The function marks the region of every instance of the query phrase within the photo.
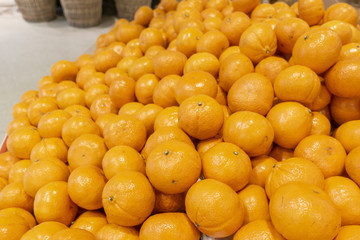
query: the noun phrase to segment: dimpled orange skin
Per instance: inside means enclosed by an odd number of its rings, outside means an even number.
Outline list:
[[[335,64],[340,54],[342,43],[340,38],[336,32],[330,29],[326,28],[315,28],[309,30],[299,37],[295,44],[293,48],[292,54],[293,60],[295,64],[303,65],[308,67],[318,74],[322,73],[329,69],[333,64]]]
[[[231,235],[237,231],[243,223],[244,213],[244,207],[235,191],[225,184],[213,179],[206,179],[196,182],[189,190],[185,198],[185,206],[188,217],[201,232],[209,236],[217,238],[226,237]]]
[[[360,81],[359,77],[360,69],[360,59],[353,59],[351,60],[346,60],[337,62],[325,75],[325,82],[326,86],[332,94],[340,97],[353,98],[360,98]]]
[[[341,217],[340,212],[331,201],[326,192],[319,188],[313,185],[299,182],[293,182],[284,185],[277,190],[271,198],[269,204],[270,216],[273,224],[277,231],[287,239],[300,240],[330,240],[335,237],[341,225]]]

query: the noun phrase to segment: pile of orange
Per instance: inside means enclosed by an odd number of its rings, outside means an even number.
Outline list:
[[[223,238],[238,240],[360,240],[360,34],[358,11],[347,3],[337,3],[325,9],[323,0],[300,0],[290,6],[286,2],[262,3],[258,0],[162,0],[155,10],[145,6],[138,9],[132,22],[120,18],[109,32],[98,37],[94,54],[82,54],[76,61],[61,60],[55,63],[48,74],[39,81],[38,89],[25,92],[13,109],[13,121],[7,126],[7,151],[0,154],[0,239],[13,240],[67,239],[72,240],[117,240],[124,239],[189,240]]]

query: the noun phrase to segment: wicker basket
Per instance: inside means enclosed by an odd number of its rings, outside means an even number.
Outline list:
[[[124,18],[129,20],[133,20],[135,12],[142,6],[151,6],[151,0],[133,0],[129,1],[125,0],[115,0],[116,7],[117,11],[117,14],[119,18]]]
[[[102,15],[102,0],[60,0],[64,13],[65,17],[69,25],[76,27],[82,27],[82,28],[95,26],[100,24]]]
[[[16,3],[23,17],[26,21],[33,22],[43,22],[50,21],[56,18],[56,0],[15,0]]]

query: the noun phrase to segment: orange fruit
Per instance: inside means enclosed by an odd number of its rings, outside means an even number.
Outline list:
[[[324,17],[324,22],[327,22],[331,20],[341,20],[349,23],[353,25],[353,26],[357,26],[358,22],[359,15],[355,7],[347,3],[343,2],[335,3],[328,7],[325,12]]]
[[[39,92],[36,90],[29,90],[27,91],[21,95],[21,102],[22,102],[27,105],[29,105],[32,101],[37,99],[38,97],[39,99]],[[49,75],[48,77],[44,77],[44,78],[50,80],[48,81],[53,82],[53,80]],[[45,83],[44,85],[46,85]]]
[[[100,83],[98,84],[92,85],[85,93],[85,102],[87,107],[90,108],[91,105],[96,97],[103,94],[108,94],[109,92],[109,87],[104,84]]]
[[[136,81],[135,88],[135,94],[136,98],[140,103],[144,104],[148,104],[153,102],[153,95],[154,89],[158,83],[159,81],[158,77],[153,74],[146,74],[142,76]]]
[[[80,116],[74,116],[65,121],[62,128],[62,138],[66,145],[69,147],[76,138],[83,134],[93,134],[100,135],[100,131],[98,127],[95,123],[94,121],[87,117],[79,115]]]
[[[25,233],[21,238],[23,240],[40,240],[44,239],[49,238],[53,235],[59,231],[67,228],[67,226],[59,222],[53,221],[47,221],[39,224],[35,226]]]
[[[294,157],[300,157],[305,158],[310,160],[318,166],[321,170],[326,178],[333,176],[339,175],[343,174],[346,154],[345,150],[341,144],[338,140],[328,135],[317,134],[315,135],[311,135],[301,140],[296,147],[294,153]]]
[[[138,235],[139,235],[138,231],[134,228],[130,227],[126,227],[115,224],[105,224],[96,234],[96,239],[99,240],[117,239],[120,240],[137,240],[139,239]]]
[[[274,55],[277,48],[277,43],[275,31],[270,28],[265,24],[259,23],[250,26],[245,30],[241,36],[239,44],[241,52],[251,59],[254,64],[259,63],[263,59],[270,56]]]
[[[198,51],[196,51],[197,47],[197,42],[201,39],[199,38],[203,35],[202,31],[197,28],[191,27],[181,30],[178,34],[178,35],[176,39],[176,49],[184,54],[188,57],[189,57]]]
[[[107,150],[105,144],[104,139],[96,134],[92,134],[84,133],[75,139],[71,144],[68,151],[68,161],[69,167],[73,170],[79,166],[90,165],[101,167],[102,159]]]
[[[247,185],[249,181],[251,170],[251,164],[250,159],[246,153],[242,149],[235,145],[231,143],[224,142],[220,142],[214,146],[209,149],[202,157],[202,162],[203,174],[205,178],[215,179],[228,185],[235,191],[239,191]]]
[[[0,177],[0,192],[7,184],[8,186],[8,182],[7,178],[3,177]]]
[[[103,131],[105,126],[112,117],[117,116],[117,114],[113,113],[107,113],[100,115],[96,120],[95,122],[99,128],[101,133],[102,138],[103,136]]]
[[[186,133],[178,127],[163,127],[158,129],[155,132],[149,136],[144,147],[141,152],[142,155],[145,159],[146,160],[151,151],[157,147],[158,146],[166,142],[173,140],[180,141],[186,143],[192,147],[194,147],[194,144]]]
[[[95,236],[90,232],[82,229],[70,228],[66,229],[61,230],[53,235],[51,238],[51,239],[56,240],[69,240],[73,239],[84,240],[95,240]]]
[[[249,13],[257,6],[260,4],[260,0],[233,0],[232,3],[232,5],[235,11],[238,11],[243,12],[248,14]]]
[[[360,126],[360,120],[352,120],[354,121],[349,121],[340,125],[336,130],[334,136],[342,145],[345,148],[346,152],[350,152],[353,149],[359,146],[360,146],[360,130],[359,132]]]
[[[8,182],[10,183],[17,182],[22,182],[23,180],[24,173],[31,163],[31,161],[29,160],[21,160],[13,164],[9,172],[8,178]]]
[[[240,38],[242,34],[250,25],[250,19],[245,13],[236,11],[232,13],[228,16],[223,19],[221,24],[220,27],[221,32],[225,34],[229,41],[230,45],[239,45]]]
[[[299,18],[289,18],[281,21],[276,25],[275,30],[276,35],[277,39],[278,47],[277,49],[281,52],[285,54],[291,54],[296,41],[301,35],[310,29],[308,23],[303,20]]]
[[[320,92],[321,85],[320,80],[316,73],[309,68],[305,66],[298,65],[294,65],[285,69],[279,73],[274,82],[274,87],[275,95],[282,101],[296,101],[304,104],[308,104],[313,102],[318,96]]]
[[[348,154],[345,160],[345,166],[346,172],[352,180],[358,184],[360,183],[360,177],[358,169],[357,171],[359,164],[360,166],[360,157],[359,159],[360,153],[360,146],[353,148]]]
[[[134,115],[136,111],[137,111],[144,106],[142,103],[136,102],[131,102],[124,104],[119,110],[118,114]]]
[[[315,28],[307,31],[298,38],[293,48],[292,56],[295,64],[303,65],[308,67],[318,74],[322,73],[329,69],[337,60],[339,56],[341,49],[342,45],[341,40],[337,33],[331,29],[325,28]]]
[[[222,63],[225,58],[226,60],[226,58],[234,53],[240,53],[240,48],[237,44],[237,46],[231,46],[227,48],[227,49],[223,51],[219,58],[219,62]]]
[[[85,92],[79,88],[75,87],[73,88],[69,88],[64,90],[57,94],[56,99],[57,105],[58,103],[59,108],[64,109],[69,106],[74,105],[85,105]]]
[[[350,60],[339,61],[326,73],[325,78],[325,82],[326,86],[331,93],[335,95],[340,97],[351,98],[359,98],[360,96],[359,80],[355,77],[359,75],[360,67],[360,59],[356,59]]]
[[[84,66],[94,66],[94,64],[93,55],[91,54],[83,54],[79,56],[76,61],[77,67],[80,68]]]
[[[139,234],[139,238],[144,240],[157,239],[180,239],[182,238],[187,239],[191,239],[195,240],[200,238],[200,233],[185,213],[160,213],[151,216],[143,223],[140,229]]]
[[[24,187],[22,182],[12,182],[14,183],[10,183],[3,188],[0,192],[0,210],[5,208],[14,207],[21,208],[31,213],[33,212],[33,208],[34,198],[25,193]]]
[[[94,57],[95,69],[99,72],[105,73],[108,69],[115,67],[122,57],[120,54],[122,53],[114,50],[114,49],[108,47],[96,53]],[[121,47],[124,48],[125,46],[126,45],[122,43],[123,46]]]
[[[19,240],[30,228],[28,224],[24,218],[20,216],[13,214],[1,214],[0,217],[0,237],[1,239],[14,240]]]
[[[229,42],[225,34],[218,30],[210,30],[203,34],[199,39],[196,46],[196,51],[199,52],[208,52],[216,56],[217,57],[219,57],[222,52],[227,48],[229,47]]]
[[[151,184],[158,190],[164,193],[171,194],[175,194],[184,192],[190,188],[190,186],[196,182],[200,175],[201,169],[201,160],[199,155],[195,149],[187,144],[179,141],[170,141],[158,145],[158,146],[151,151],[147,158],[146,165],[146,174],[148,177]],[[179,172],[178,169],[179,166],[184,169],[188,170],[185,172]]]
[[[252,23],[256,23],[263,22],[266,20],[275,18],[277,12],[275,6],[269,3],[265,3],[258,5],[251,13],[251,17]]]
[[[351,225],[355,224],[358,225],[360,221],[359,215],[360,209],[359,205],[360,199],[360,189],[357,184],[350,179],[345,177],[339,176],[334,176],[326,179],[324,188],[325,192],[329,195],[331,200],[340,211],[341,215],[341,225]]]
[[[24,173],[23,178],[23,184],[25,192],[31,197],[35,197],[36,193],[40,188],[48,183],[55,181],[67,181],[70,173],[68,167],[65,163],[58,159],[53,157],[46,157],[41,159],[33,161]]]
[[[275,56],[271,56],[262,60],[257,64],[255,68],[255,72],[263,75],[268,78],[271,82],[273,85],[275,80],[275,79],[281,71],[282,71],[290,66],[288,62],[284,59],[280,57]]]
[[[186,195],[185,204],[187,215],[197,228],[203,233],[209,236],[218,238],[230,236],[238,230],[243,223],[244,215],[244,208],[236,192],[229,186],[219,181],[212,179],[205,179],[193,184]]]
[[[179,127],[178,121],[178,117],[179,107],[177,106],[171,106],[173,107],[169,107],[165,108],[158,113],[154,121],[154,129],[155,131],[160,128],[163,127]]]
[[[146,6],[141,6],[141,7],[137,9],[134,15],[134,19],[136,23],[140,25],[147,26],[153,17],[153,11],[150,7]]]
[[[103,158],[102,163],[102,168],[107,179],[111,179],[114,176],[121,171],[125,171],[129,170],[134,171],[138,171],[145,174],[145,163],[141,155],[134,149],[128,146],[124,145],[120,145],[114,147],[107,151]]]
[[[355,42],[351,42],[353,43],[349,43],[342,46],[339,58],[339,61],[343,60],[347,60],[359,58],[360,46],[360,44]]]
[[[109,223],[115,223],[124,226],[135,226],[141,224],[151,213],[154,207],[155,201],[155,193],[148,179],[141,173],[134,171],[123,171],[111,178],[106,184],[103,191],[102,196],[103,207]]]
[[[224,91],[228,92],[233,83],[241,77],[248,73],[250,73],[254,71],[254,66],[250,59],[245,55],[242,53],[233,53],[224,59],[220,64],[219,75],[219,80],[218,78],[219,85]]]
[[[77,217],[70,227],[71,228],[76,228],[85,230],[90,232],[95,235],[103,226],[107,225],[107,222],[105,214],[99,211],[86,211]]]
[[[91,119],[91,115],[90,111],[87,107],[80,105],[72,105],[64,109],[65,112],[70,113],[70,115],[74,117],[75,116],[83,116]]]
[[[208,18],[217,18],[215,17],[223,18],[223,14],[218,9],[212,8],[206,8],[201,11],[201,16],[202,16],[204,20]]]
[[[147,136],[149,136],[154,130],[154,123],[155,119],[159,112],[163,110],[163,108],[155,104],[147,104],[135,112],[133,115],[135,118],[143,122],[146,128],[147,132]]]
[[[319,79],[323,82],[321,82],[320,92],[319,94],[312,103],[305,105],[307,106],[312,110],[318,111],[329,105],[329,104],[331,100],[331,94],[325,85],[321,78]]]
[[[149,27],[141,31],[140,35],[139,36],[139,46],[142,51],[142,52],[146,52],[147,49],[152,46],[157,45],[164,46],[165,44],[164,40],[161,33],[158,29],[152,28]]]
[[[218,87],[216,79],[210,73],[203,71],[190,71],[192,72],[185,73],[177,83],[174,89],[175,97],[178,103],[180,104],[186,99],[190,97],[195,95],[202,94],[207,95],[215,99],[217,92]]]
[[[69,88],[78,88],[78,85],[73,81],[66,80],[61,82],[57,84],[56,85],[56,94],[58,94],[64,90],[65,90]],[[54,97],[56,97],[55,95]]]
[[[62,127],[65,121],[71,117],[71,114],[63,110],[55,110],[49,112],[45,114],[39,119],[38,124],[38,130],[42,138],[43,137],[47,138],[54,137],[61,137],[61,133]]]
[[[33,162],[40,159],[48,157],[54,157],[64,162],[67,162],[67,157],[68,149],[67,147],[61,138],[44,138],[34,146],[31,152],[30,159]]]
[[[154,72],[157,77],[162,78],[171,74],[182,75],[184,66],[187,59],[187,58],[182,52],[176,51],[165,50],[161,51],[153,57]]]
[[[39,97],[49,97],[56,98],[57,92],[57,88],[59,83],[58,83],[52,82],[54,83],[47,84],[43,86],[40,88],[38,93]],[[66,80],[62,82],[71,82],[75,83],[72,81]]]
[[[229,142],[234,144],[238,146],[246,152],[250,157],[259,156],[267,153],[272,146],[274,136],[274,132],[270,123],[265,117],[257,113],[248,111],[241,111],[234,113],[225,121],[223,129],[223,137],[225,142]]]
[[[251,159],[252,166],[252,170],[250,174],[250,178],[249,183],[252,184],[258,185],[264,188],[265,186],[265,182],[267,177],[271,171],[274,165],[278,163],[278,162],[275,158],[265,155],[261,155],[263,156],[256,157]]]
[[[136,56],[126,56],[122,58],[118,63],[116,68],[121,69],[119,70],[125,73],[128,74],[128,71],[130,67],[133,63],[138,57]],[[119,75],[118,77],[120,77]]]
[[[12,109],[12,115],[13,119],[15,119],[21,117],[27,117],[28,106],[29,105],[23,102],[18,102],[20,103],[15,104]]]
[[[360,29],[359,29],[352,25],[350,25],[352,32],[352,37],[351,42],[360,43]]]
[[[256,220],[245,225],[238,230],[235,234],[233,239],[236,240],[259,240],[261,239],[282,240],[284,239],[276,230],[270,221],[262,220]],[[263,237],[266,236],[265,238]]]
[[[14,164],[18,161],[20,160],[9,152],[3,152],[1,153],[0,154],[0,177],[2,177],[6,179],[8,179],[9,172]]]
[[[37,99],[30,103],[27,110],[28,111],[27,115],[31,124],[34,126],[37,126],[39,121],[42,116],[48,112],[58,109],[58,105],[57,104],[52,98],[47,97],[43,97]]]
[[[223,124],[223,111],[219,103],[214,99],[206,95],[200,94],[189,97],[182,102],[179,107],[179,124],[184,131],[189,135],[200,140],[202,140],[213,137],[218,133]]]
[[[144,56],[142,57],[140,57],[134,60],[133,64],[130,66],[128,71],[129,77],[130,77],[136,80],[140,78],[143,75],[147,73],[154,73],[154,71],[153,62],[151,58]]]
[[[5,208],[1,210],[0,211],[0,215],[16,215],[21,217],[25,219],[31,229],[32,228],[36,225],[36,222],[34,216],[29,212],[21,208],[13,207],[8,207],[10,208]]]
[[[286,148],[293,148],[305,137],[309,135],[311,130],[312,124],[312,115],[311,110],[296,102],[282,102],[272,107],[268,113],[266,117],[270,123],[273,129],[274,133],[274,142],[280,146]],[[297,128],[296,132],[292,131]]]
[[[203,27],[205,32],[212,30],[220,30],[221,25],[222,21],[222,18],[218,17],[210,17],[205,19],[204,19],[202,23]]]
[[[7,149],[11,155],[15,157],[25,159],[29,159],[31,154],[32,149],[37,143],[41,141],[41,139],[40,135],[38,131],[35,127],[31,126],[25,126],[14,130],[12,134],[8,136],[6,143]]]
[[[57,62],[51,67],[51,78],[52,76],[54,82],[60,82],[64,80],[69,80],[74,81],[78,72],[78,67],[77,69],[76,63],[68,61],[69,60],[61,60]]]
[[[141,30],[142,32],[143,26],[136,24],[128,23],[124,23],[120,25],[119,26],[116,30],[115,35],[116,33],[116,39],[120,42],[127,43],[131,40],[139,37]]]
[[[169,75],[165,77],[161,79],[161,81],[155,86],[153,94],[153,102],[158,105],[165,108],[165,107],[169,107],[178,105],[175,95],[175,87],[177,84],[177,82],[182,78],[178,75]]]
[[[91,87],[94,85],[99,84],[105,84],[105,74],[102,72],[96,72],[89,76],[88,80],[84,83],[83,90],[86,91]]]
[[[94,210],[102,208],[102,192],[105,185],[106,181],[103,171],[99,168],[95,166],[91,165],[85,166],[80,166],[73,170],[70,175],[68,179],[68,193],[71,200],[78,206],[87,210]]]
[[[311,161],[301,157],[293,157],[280,162],[274,164],[272,169],[267,178],[266,177],[265,188],[267,196],[271,199],[272,195],[283,185],[290,182],[302,182],[312,184],[320,188],[324,188],[324,176],[320,168],[316,164],[311,162]]]
[[[109,90],[109,94],[112,101],[118,108],[120,108],[125,104],[129,102],[131,102],[135,100],[135,80],[129,77],[122,76],[118,79],[113,81],[110,86]]]
[[[327,193],[320,188],[310,184],[298,182],[293,182],[284,185],[278,189],[270,199],[269,207],[271,220],[276,230],[287,239],[307,239],[312,240],[329,239],[333,239],[338,232],[341,225],[341,217],[340,212],[331,201]]]
[[[210,53],[206,52],[199,52],[201,53],[196,53],[189,57],[185,63],[184,68],[184,74],[186,74],[193,71],[202,71],[207,72],[211,74],[216,78],[217,77],[220,65],[219,61],[216,56]]]
[[[35,196],[34,203],[34,214],[36,219],[39,224],[46,221],[56,221],[68,225],[74,220],[78,209],[77,205],[73,203],[69,197],[67,190],[67,183],[63,181],[54,181],[45,185],[38,190]]]
[[[336,122],[337,124],[341,124],[345,123],[349,121],[356,120],[360,119],[360,113],[359,109],[360,103],[360,98],[351,98],[339,97],[333,94],[330,105],[331,116],[332,120]]]
[[[145,53],[145,56],[148,57],[153,60],[156,55],[162,51],[166,49],[162,46],[158,45],[153,45],[155,46],[151,46]]]
[[[90,77],[94,75],[96,72],[96,70],[94,66],[85,66],[80,68],[76,77],[76,82],[80,88],[84,88],[84,84],[88,81]]]
[[[339,36],[343,45],[344,45],[351,42],[352,36],[352,30],[349,23],[344,22],[339,20],[332,20],[320,25],[323,27],[329,28],[335,31]]]
[[[121,68],[115,67],[113,68],[111,68],[106,71],[104,77],[105,84],[108,86],[110,86],[112,81],[119,78],[121,76],[127,76],[127,73],[120,69]]]
[[[270,220],[268,204],[268,201],[264,188],[261,187],[257,185],[252,185],[250,184],[243,189],[239,192],[238,193],[239,198],[243,205],[245,210],[244,217],[244,224],[255,221],[260,220]]]
[[[335,239],[333,240],[355,240],[360,233],[360,226],[358,225],[349,225],[347,226],[342,226],[339,231]]]
[[[169,194],[163,193],[159,191],[155,191],[155,195],[156,197],[155,202],[154,213],[171,212],[185,212],[185,198],[186,192],[181,193],[177,194]]]
[[[331,124],[328,118],[323,114],[319,112],[312,112],[312,127],[310,133],[310,135],[319,134],[330,135],[331,129]]]
[[[116,105],[112,102],[111,97],[107,94],[104,94],[97,96],[93,101],[92,105],[91,103],[90,111],[92,118],[96,121],[97,118],[102,115],[108,113],[117,113],[118,111],[118,109]]]
[[[320,22],[324,15],[325,9],[324,2],[321,0],[299,0],[298,2],[298,6],[299,18],[300,18],[307,22],[310,26],[318,24]]]
[[[269,111],[273,104],[274,94],[274,90],[272,86],[271,81],[266,77],[261,74],[257,73],[248,73],[243,76],[234,82],[228,92],[227,99],[228,106],[231,112],[244,111],[250,111],[258,113],[264,116]]]

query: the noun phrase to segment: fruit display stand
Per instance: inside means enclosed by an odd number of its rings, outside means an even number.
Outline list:
[[[360,73],[360,35],[357,10],[348,4],[325,8],[323,0],[302,0],[291,6],[281,2],[266,4],[249,0],[208,0],[190,0],[179,2],[175,0],[162,0],[155,10],[146,5],[136,10],[133,22],[119,18],[110,31],[99,36],[92,53],[80,55],[75,61],[58,60],[38,83],[38,89],[25,92],[12,112],[14,119],[7,128],[8,134],[1,146],[0,211],[0,237],[7,238],[9,232],[18,239],[29,239],[37,233],[52,235],[52,239],[108,239],[116,235],[127,235],[126,239],[152,239],[227,240],[252,239],[259,234],[266,234],[270,239],[319,240],[333,240],[349,232],[360,235],[360,82],[358,77]],[[55,221],[62,226],[51,233],[43,226]]]

